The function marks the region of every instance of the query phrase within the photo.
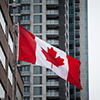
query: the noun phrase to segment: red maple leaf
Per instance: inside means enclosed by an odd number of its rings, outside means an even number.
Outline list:
[[[59,56],[56,58],[57,53],[53,48],[52,46],[50,50],[48,46],[47,49],[49,51],[46,52],[41,46],[42,52],[45,56],[47,61],[51,62],[53,64],[57,67],[59,68],[59,66],[64,65],[63,61],[65,60],[63,59]],[[53,66],[54,65],[51,65],[51,69]]]

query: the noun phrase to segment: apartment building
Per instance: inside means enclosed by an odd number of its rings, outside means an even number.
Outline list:
[[[22,100],[23,98],[23,81],[21,77],[21,75],[17,66],[14,66],[14,61],[13,63],[14,59],[13,61],[14,58],[16,62],[16,60],[17,52],[16,54],[14,53],[14,49],[15,47],[15,52],[17,51],[16,47],[17,47],[16,43],[17,37],[17,32],[15,32],[15,41],[14,43],[13,32],[13,23],[9,13],[9,7],[8,3],[9,4],[8,0],[4,0],[2,1],[0,0],[0,100]],[[15,68],[14,72],[13,69],[13,68]],[[15,56],[15,59],[14,56],[12,55],[16,55]],[[13,79],[14,77],[14,81]]]

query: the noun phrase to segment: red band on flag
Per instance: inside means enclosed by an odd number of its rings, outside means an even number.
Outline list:
[[[32,34],[19,24],[19,44],[20,42],[19,47],[19,55],[18,60],[20,60],[28,62],[32,62],[34,65],[36,61],[36,45],[35,36]]]
[[[79,78],[80,74],[80,69],[79,71],[80,64],[81,64],[79,60],[68,55],[67,56],[68,61],[69,69],[67,80],[68,81],[79,88],[82,89]]]

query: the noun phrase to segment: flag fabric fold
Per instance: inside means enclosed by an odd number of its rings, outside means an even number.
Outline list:
[[[81,85],[79,80],[80,72],[79,68],[81,63],[80,62],[79,60],[70,56],[63,51],[53,46],[52,46],[44,41],[35,36],[24,28],[24,27],[19,24],[18,27],[19,25],[19,47],[18,60],[22,61],[31,62],[33,64],[45,67],[51,69],[53,71],[59,76],[65,80],[68,81],[79,88],[82,89]]]

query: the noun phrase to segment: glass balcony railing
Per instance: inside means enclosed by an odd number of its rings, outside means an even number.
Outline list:
[[[59,86],[59,82],[47,82],[47,86]]]
[[[54,45],[59,45],[59,41],[57,40],[47,40],[47,43]]]
[[[58,0],[46,0],[46,4],[58,4]]]
[[[52,71],[47,71],[46,74],[49,75],[58,75]]]
[[[30,84],[30,81],[24,81],[25,86],[26,84]]]
[[[21,20],[20,24],[30,24],[30,20]]]
[[[47,10],[46,14],[58,14],[58,10]]]
[[[30,0],[21,0],[21,4],[29,4],[30,2]]]
[[[57,20],[47,20],[46,24],[59,24],[59,21]]]
[[[46,30],[48,31],[45,33],[50,34],[58,35],[59,33],[59,31],[57,30]]]
[[[21,14],[30,14],[30,10],[21,10]]]
[[[24,96],[29,96],[30,94],[30,92],[24,92]]]
[[[20,71],[21,75],[30,75],[30,71]]]
[[[47,96],[59,96],[59,92],[54,92],[50,91],[52,92],[47,92]]]

